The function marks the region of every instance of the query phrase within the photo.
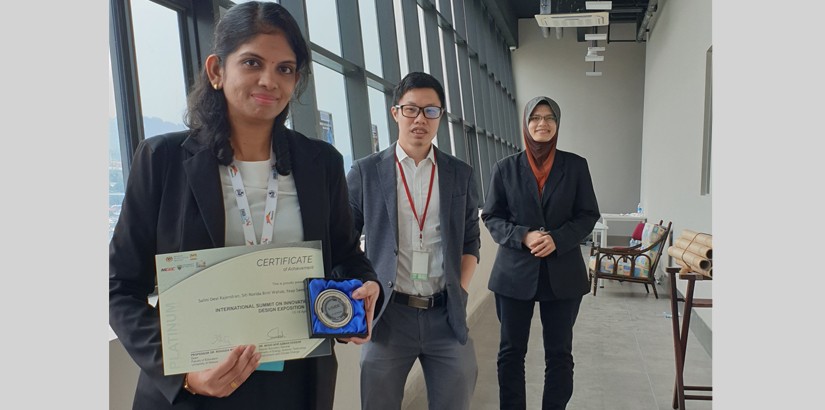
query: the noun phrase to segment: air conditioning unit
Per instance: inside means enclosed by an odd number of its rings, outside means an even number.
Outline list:
[[[579,13],[557,14],[540,14],[534,15],[540,27],[582,27],[605,26],[609,25],[609,12],[598,12],[596,13]]]

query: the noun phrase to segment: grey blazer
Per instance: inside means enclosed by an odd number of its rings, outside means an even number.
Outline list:
[[[356,161],[347,175],[347,181],[355,231],[365,235],[365,252],[377,273],[385,295],[381,312],[389,301],[396,281],[398,244],[398,238],[395,149],[394,143],[389,148]],[[468,337],[466,315],[467,293],[460,286],[460,266],[462,254],[479,256],[480,240],[478,198],[478,191],[473,175],[473,168],[457,158],[435,148],[439,182],[438,187],[440,195],[440,218],[443,249],[443,259],[446,281],[448,320],[460,343],[465,344]],[[381,315],[376,315],[374,326],[380,326]]]
[[[589,292],[589,282],[579,244],[592,230],[600,215],[594,190],[586,159],[572,153],[558,150],[540,199],[537,184],[524,151],[502,159],[493,166],[490,184],[481,216],[493,239],[499,245],[488,286],[493,292],[512,298],[526,300],[534,295],[537,288],[541,264],[545,264],[549,273],[550,284],[554,294],[560,299],[571,299]],[[536,258],[522,242],[528,231],[543,228],[550,233],[556,245],[556,250],[544,258]]]

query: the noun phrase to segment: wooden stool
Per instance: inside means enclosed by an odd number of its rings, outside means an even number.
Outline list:
[[[685,400],[712,400],[712,394],[685,394],[685,391],[699,391],[712,392],[712,386],[688,386],[684,384],[684,369],[686,349],[688,338],[690,317],[693,308],[712,308],[712,299],[694,299],[694,288],[696,280],[712,280],[712,278],[694,272],[680,273],[680,267],[667,267],[665,271],[669,274],[670,282],[670,298],[672,317],[672,324],[676,365],[676,379],[672,407],[676,409],[685,410]],[[685,299],[677,296],[676,277],[688,281]],[[685,302],[681,331],[679,324],[679,317],[678,302]]]

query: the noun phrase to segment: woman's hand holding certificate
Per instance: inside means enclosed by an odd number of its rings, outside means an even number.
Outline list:
[[[201,371],[189,372],[186,377],[186,389],[194,394],[216,397],[226,397],[233,393],[239,386],[243,384],[260,363],[261,354],[255,351],[255,345],[241,345],[233,349],[226,358],[213,368]]]

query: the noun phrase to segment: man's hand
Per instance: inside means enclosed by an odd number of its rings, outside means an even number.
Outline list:
[[[359,345],[366,343],[370,340],[371,335],[371,331],[374,314],[375,305],[380,294],[380,286],[377,282],[371,281],[367,281],[352,293],[352,298],[358,300],[364,299],[364,306],[366,314],[366,320],[368,328],[368,335],[364,338],[356,337],[342,338],[338,338],[338,340],[345,343],[352,342]]]

